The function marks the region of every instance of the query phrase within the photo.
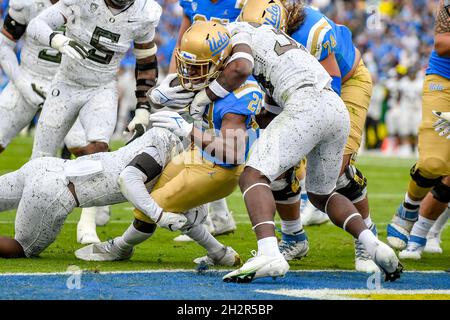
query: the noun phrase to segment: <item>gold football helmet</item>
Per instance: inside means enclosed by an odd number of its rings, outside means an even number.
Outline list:
[[[206,21],[208,22],[197,21],[183,34],[180,45],[176,50],[175,55],[176,59],[177,73],[181,84],[186,90],[193,91],[200,90],[208,86],[210,82],[218,77],[223,68],[225,62],[232,52],[231,36],[225,27],[218,22]]]
[[[266,24],[271,25],[275,28],[280,30],[285,31],[287,25],[288,15],[287,11],[283,5],[280,0],[247,0],[238,18],[238,21],[262,24]]]

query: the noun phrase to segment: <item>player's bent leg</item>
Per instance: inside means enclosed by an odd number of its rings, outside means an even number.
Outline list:
[[[258,278],[284,276],[289,269],[288,263],[280,253],[275,235],[274,226],[275,201],[270,188],[269,181],[260,171],[251,167],[246,167],[240,178],[240,186],[253,228],[257,236],[258,242],[258,254],[251,258],[240,268],[227,274],[223,277],[223,281],[228,282],[246,283]]]
[[[335,192],[329,195],[308,194],[309,198],[313,201],[316,206],[322,209],[329,215],[332,222],[337,226],[343,229],[361,242],[378,267],[385,273],[386,281],[394,281],[399,278],[403,268],[398,259],[394,251],[388,246],[376,238],[376,237],[366,226],[361,216],[351,202],[345,197]]]
[[[450,186],[443,182],[449,183],[450,181],[446,178],[435,186],[431,192],[431,196],[427,196],[421,204],[420,213],[418,220],[414,225],[411,231],[408,243],[406,249],[399,253],[400,258],[405,259],[412,259],[417,260],[421,259],[421,256],[427,242],[427,236],[430,230],[439,216],[446,211],[448,204],[450,201]]]
[[[96,244],[91,244],[76,251],[75,255],[78,259],[88,261],[112,261],[127,260],[131,258],[134,252],[134,247],[150,238],[154,233],[156,229],[156,224],[150,223],[135,219],[122,236],[116,238],[112,240]]]

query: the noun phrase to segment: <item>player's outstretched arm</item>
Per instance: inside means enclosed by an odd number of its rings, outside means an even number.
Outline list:
[[[441,0],[438,10],[437,15],[435,30],[435,48],[437,52],[440,56],[450,56],[450,1]]]
[[[41,93],[35,85],[35,92],[29,79],[20,71],[18,59],[14,51],[17,41],[25,34],[27,26],[27,20],[23,13],[23,10],[20,11],[10,8],[4,22],[4,24],[0,33],[0,65],[10,80],[14,83],[21,93],[24,98],[29,104],[37,106],[43,103],[45,98],[41,94]]]

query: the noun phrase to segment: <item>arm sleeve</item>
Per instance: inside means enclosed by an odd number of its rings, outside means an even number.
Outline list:
[[[156,222],[159,218],[163,210],[153,199],[146,188],[145,183],[148,178],[144,172],[135,166],[128,166],[120,173],[119,182],[120,188],[122,193],[129,202],[151,219]],[[149,148],[143,151],[149,156],[155,159],[156,162],[161,163],[160,158],[156,149],[157,148]]]
[[[57,29],[62,26],[66,23],[66,16],[68,12],[68,8],[63,1],[59,1],[58,3],[50,7],[43,11],[35,18],[30,21],[27,31],[30,37],[36,40],[45,46],[50,46],[50,37],[53,32]]]

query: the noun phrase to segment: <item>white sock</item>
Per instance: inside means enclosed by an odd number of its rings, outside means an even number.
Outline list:
[[[302,224],[300,216],[298,219],[289,221],[285,220],[281,220],[281,228],[283,233],[291,235],[295,235],[298,232],[303,229],[303,225]]]
[[[410,234],[411,236],[415,236],[423,238],[427,238],[426,237],[431,228],[435,222],[434,220],[428,219],[420,215],[419,215],[418,219],[415,223],[412,229]]]
[[[280,250],[279,252],[278,242],[276,237],[272,236],[273,237],[268,237],[261,239],[257,241],[258,245],[258,256],[261,255],[274,256],[281,255]]]
[[[226,198],[215,201],[209,203],[209,211],[211,215],[216,216],[222,217],[223,219],[227,219],[229,214],[229,210],[225,199]]]
[[[360,241],[365,246],[366,250],[370,255],[372,257],[374,257],[375,251],[378,245],[379,240],[376,237],[370,230],[366,229],[367,230],[362,231],[358,237],[358,241]]]
[[[371,219],[370,213],[369,216],[367,218],[363,219],[366,226],[366,227],[370,229],[372,227],[373,223]]]
[[[78,223],[78,225],[82,225],[84,229],[88,229],[92,231],[96,232],[96,224],[95,219],[96,213],[96,209],[95,207],[92,207],[88,208],[83,208],[81,214],[80,219]]]
[[[203,224],[195,226],[190,230],[190,231],[185,234],[187,235],[208,251],[208,253],[214,253],[222,249],[224,246],[211,235]]]
[[[448,220],[450,215],[450,209],[446,209],[438,218],[433,225],[429,232],[429,234],[433,237],[438,237],[438,236],[442,231]]]
[[[299,183],[301,190],[301,194],[307,194],[306,186],[305,181],[307,179],[303,178],[299,181]]]
[[[404,202],[414,206],[420,206],[421,202],[422,202],[421,200],[417,201],[413,200],[409,197],[408,192],[406,192],[404,200]]]
[[[133,222],[123,234],[122,236],[116,239],[116,243],[119,248],[126,249],[133,247],[145,241],[151,237],[154,233],[154,231],[150,233],[146,233],[138,230],[135,227]]]

